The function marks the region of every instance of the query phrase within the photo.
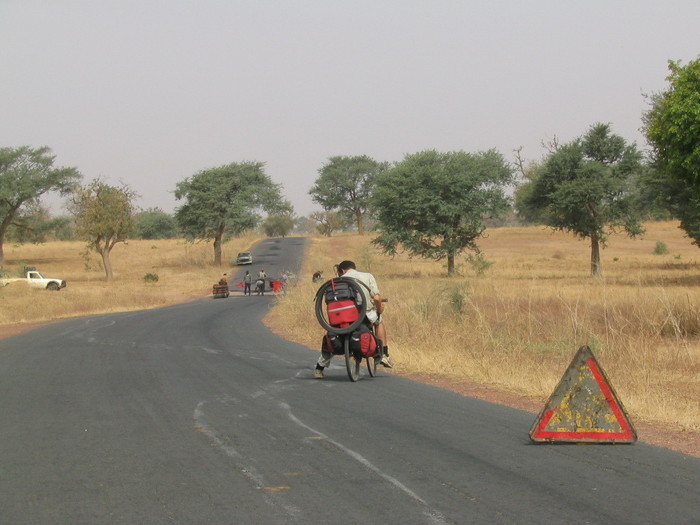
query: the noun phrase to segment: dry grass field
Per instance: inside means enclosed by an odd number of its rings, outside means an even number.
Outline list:
[[[284,296],[278,296],[277,305],[266,322],[279,334],[316,349],[323,333],[314,317],[312,299],[317,287],[309,278],[314,270],[321,269],[330,278],[333,264],[349,257],[377,276],[383,294],[389,297],[386,314],[390,348],[397,374],[431,374],[447,381],[467,381],[543,402],[553,390],[579,346],[590,345],[634,421],[651,423],[686,432],[696,440],[700,425],[700,252],[672,222],[647,224],[647,234],[637,241],[614,235],[603,253],[603,278],[589,277],[589,244],[541,227],[491,229],[479,244],[485,256],[481,270],[462,256],[459,277],[447,278],[443,263],[399,256],[393,259],[383,256],[370,243],[372,236],[342,235],[330,238],[313,237],[298,283]],[[170,241],[134,241],[114,247],[112,258],[116,280],[108,283],[94,253],[86,262],[83,242],[59,242],[37,245],[5,246],[6,270],[13,272],[27,263],[52,276],[67,279],[68,287],[58,292],[33,290],[18,282],[0,289],[0,327],[98,313],[151,308],[207,296],[226,267],[212,266],[212,245]],[[253,245],[260,237],[250,236],[232,240],[224,246],[224,261]],[[653,254],[658,240],[666,244],[668,254]],[[145,274],[158,274],[158,282],[144,282]]]
[[[182,240],[161,240],[155,241],[140,240],[117,244],[111,254],[115,280],[107,283],[100,258],[95,252],[85,259],[85,244],[81,242],[52,242],[44,244],[5,245],[5,271],[16,277],[24,265],[35,266],[49,277],[61,278],[67,281],[67,287],[58,292],[30,289],[23,283],[13,283],[0,289],[0,325],[43,321],[92,314],[144,309],[169,305],[209,294],[212,286],[230,266],[213,266],[213,249],[211,243],[189,243]],[[250,235],[231,240],[223,246],[223,260],[227,261],[241,251],[247,250],[261,237]],[[146,274],[158,275],[157,283],[143,279]]]
[[[371,236],[341,236],[330,238],[314,238],[302,272],[307,276],[320,268],[329,279],[333,264],[347,258],[355,260],[359,268],[373,272],[389,302],[385,313],[391,354],[396,363],[395,372],[437,374],[449,380],[466,380],[542,401],[549,397],[580,345],[590,345],[634,422],[651,422],[694,433],[700,429],[700,252],[672,222],[646,224],[647,232],[641,240],[614,235],[602,253],[603,277],[590,278],[590,250],[587,242],[540,227],[491,229],[479,244],[489,268],[476,268],[463,256],[460,277],[448,278],[443,263],[399,256],[393,259],[382,256],[370,243]],[[292,293],[280,298],[269,324],[281,328],[291,338],[316,349],[323,333],[312,315],[312,299],[317,287],[304,278]],[[654,255],[657,240],[666,244],[668,254]]]

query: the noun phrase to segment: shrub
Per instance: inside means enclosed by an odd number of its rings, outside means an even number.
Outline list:
[[[668,249],[666,244],[662,241],[657,241],[653,252],[656,255],[663,255],[668,253]]]
[[[489,261],[484,257],[483,253],[480,252],[475,255],[471,253],[467,255],[467,261],[473,270],[478,276],[483,275],[488,268],[493,265],[493,261]]]
[[[143,279],[146,283],[151,282],[158,282],[159,278],[157,274],[155,273],[148,273],[144,275]]]

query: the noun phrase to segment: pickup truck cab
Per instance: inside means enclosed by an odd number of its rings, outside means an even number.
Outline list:
[[[0,285],[5,286],[13,282],[18,282],[22,281],[27,282],[28,285],[35,288],[40,288],[57,291],[66,286],[66,281],[61,279],[53,278],[48,277],[33,267],[25,267],[25,278],[4,278],[0,279]]]

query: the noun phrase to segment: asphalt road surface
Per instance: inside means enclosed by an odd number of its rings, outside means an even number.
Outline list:
[[[312,368],[318,352],[278,338],[260,323],[275,297],[243,297],[237,292],[227,299],[206,299],[162,309],[83,318],[59,323],[0,341],[0,523],[103,524],[450,524],[700,524],[700,460],[642,443],[631,445],[535,445],[527,437],[533,414],[472,399],[380,371],[378,377],[349,382],[341,359],[336,358],[322,381],[313,379]],[[254,251],[254,273],[263,267],[271,278],[287,269],[296,271],[305,245],[302,238],[263,241]]]

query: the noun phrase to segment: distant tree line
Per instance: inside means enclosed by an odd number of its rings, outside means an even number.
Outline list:
[[[373,242],[390,255],[403,250],[410,255],[447,261],[448,274],[454,274],[454,257],[465,249],[479,255],[478,241],[487,224],[496,224],[509,216],[524,224],[542,224],[589,241],[591,275],[601,275],[600,251],[610,234],[622,232],[632,237],[643,234],[642,220],[676,218],[692,243],[700,246],[700,58],[686,65],[669,61],[668,90],[649,96],[650,109],[643,115],[643,129],[652,151],[645,160],[636,145],[613,133],[610,124],[595,123],[580,136],[563,145],[556,139],[545,145],[548,153],[538,162],[525,163],[518,149],[512,165],[494,151],[470,153],[426,151],[407,156],[401,161],[390,165],[365,157],[332,157],[319,171],[319,175],[309,193],[324,210],[311,216],[318,224],[318,231],[326,235],[344,228],[353,219],[359,233],[363,232],[365,223],[372,222],[379,233]],[[509,189],[514,189],[514,199],[506,197]]]
[[[643,129],[651,149],[646,159],[634,144],[615,134],[609,124],[594,123],[578,137],[562,145],[556,138],[545,145],[546,153],[539,161],[524,162],[519,148],[512,163],[495,150],[473,152],[428,150],[406,155],[402,160],[392,163],[376,160],[366,155],[330,157],[320,168],[309,195],[322,209],[300,218],[265,171],[264,162],[237,162],[205,169],[177,183],[174,194],[182,203],[172,215],[156,208],[139,211],[134,205],[137,194],[127,186],[110,186],[99,178],[83,186],[77,167],[53,167],[55,158],[48,147],[0,148],[0,266],[4,261],[4,242],[42,242],[48,239],[80,239],[102,257],[107,279],[112,279],[109,255],[114,245],[129,238],[162,239],[179,237],[213,242],[213,262],[221,265],[223,241],[256,227],[269,236],[285,236],[294,231],[306,233],[314,230],[327,237],[338,231],[374,232],[373,243],[387,254],[400,253],[446,261],[449,276],[455,273],[455,258],[465,250],[480,256],[478,242],[487,227],[500,224],[540,224],[572,234],[591,243],[591,275],[601,274],[600,251],[611,234],[621,232],[633,237],[643,234],[643,220],[675,218],[693,243],[700,246],[700,57],[686,65],[669,61],[668,89],[648,96],[649,108],[642,117]],[[39,198],[50,191],[70,197],[70,217],[51,218]]]

